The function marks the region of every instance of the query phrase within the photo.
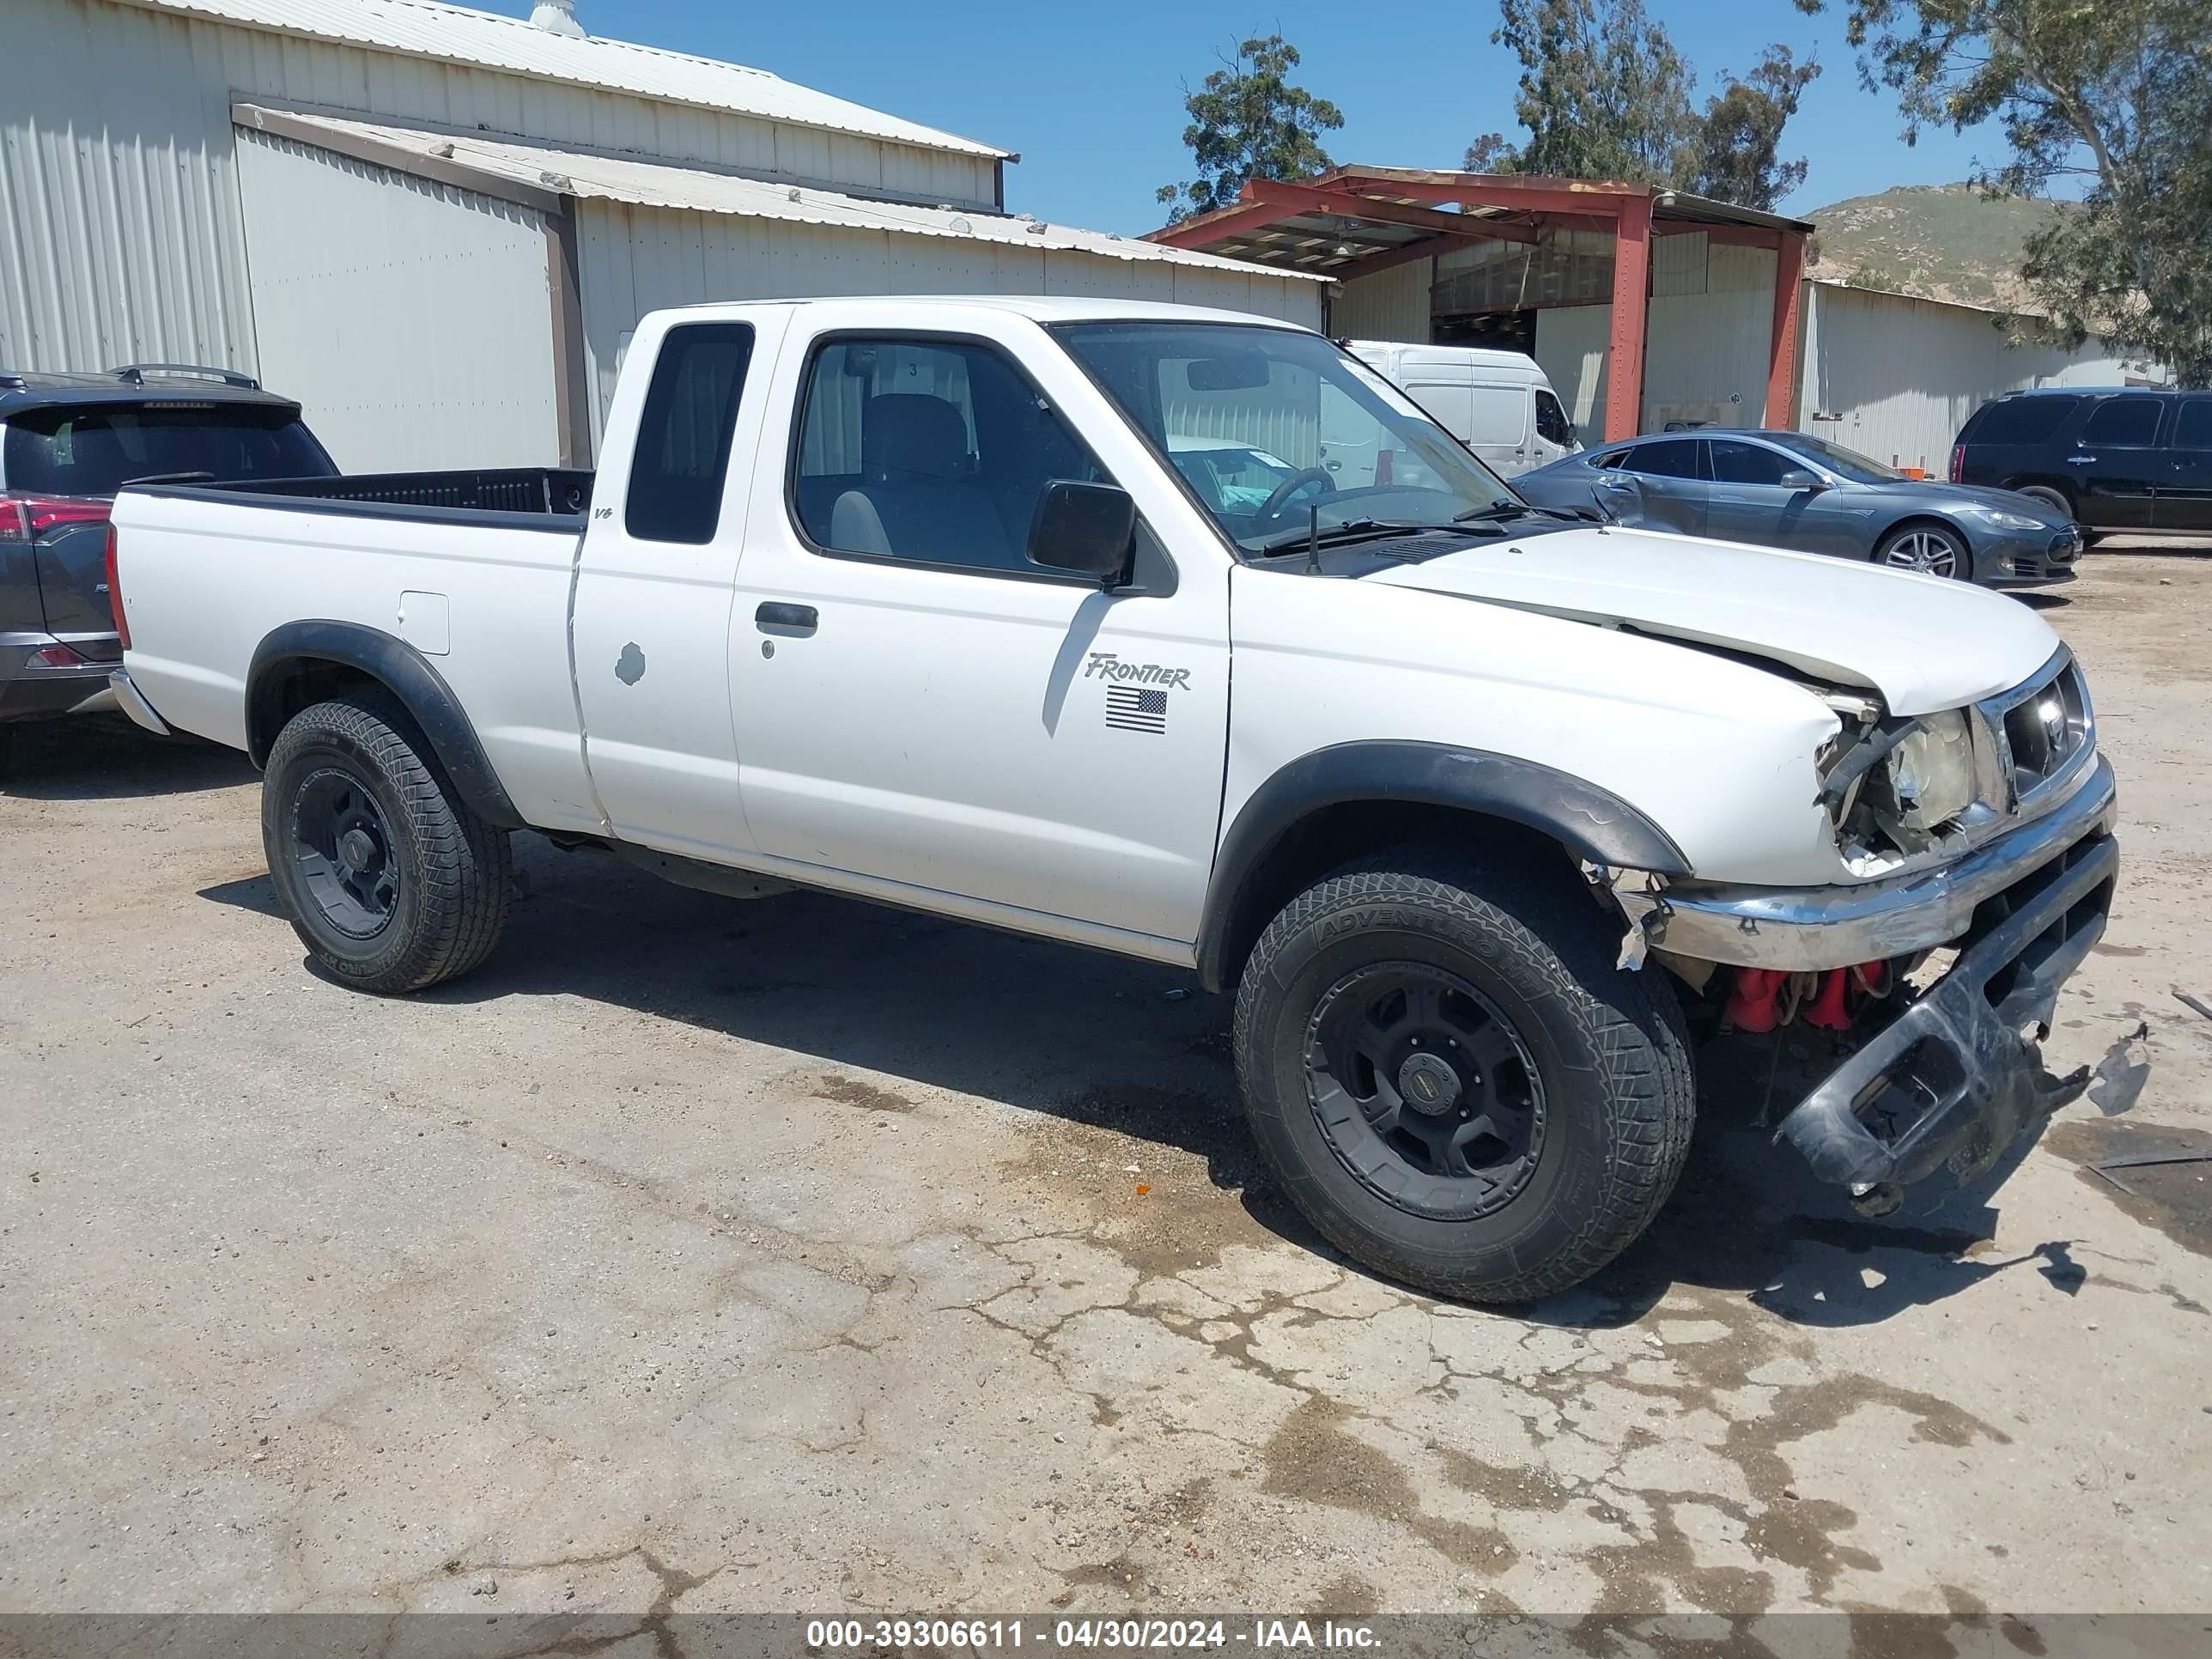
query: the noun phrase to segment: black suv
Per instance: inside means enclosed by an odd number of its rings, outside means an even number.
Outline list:
[[[0,757],[15,721],[106,704],[108,673],[122,655],[109,601],[106,562],[108,516],[112,496],[125,483],[152,477],[214,481],[326,477],[337,471],[330,457],[301,421],[300,404],[266,392],[245,374],[191,366],[147,364],[89,374],[0,373]]]
[[[2148,531],[2212,534],[2212,392],[2180,392],[2152,389],[2061,387],[2012,393],[1982,405],[1960,430],[1952,451],[1950,477],[1954,483],[1997,485],[2039,498],[2075,518],[2089,533]]]

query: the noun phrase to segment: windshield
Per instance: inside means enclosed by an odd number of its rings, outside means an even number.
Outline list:
[[[111,496],[131,479],[203,473],[220,483],[329,476],[337,469],[291,409],[280,405],[162,404],[136,405],[106,403],[18,416],[5,428],[4,473],[11,490],[63,495]]]
[[[1502,481],[1375,373],[1319,336],[1261,325],[1149,321],[1067,324],[1054,332],[1167,460],[1227,535],[1247,551],[1267,552],[1309,530],[1317,512],[1321,533],[1372,525],[1451,528],[1472,514],[1528,512]]]
[[[1810,435],[1788,432],[1771,432],[1762,434],[1778,445],[1796,451],[1853,483],[1876,483],[1900,480],[1905,475],[1868,457]]]

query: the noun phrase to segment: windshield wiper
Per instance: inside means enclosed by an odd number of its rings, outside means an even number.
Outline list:
[[[1458,522],[1441,524],[1360,519],[1346,521],[1321,529],[1316,535],[1310,531],[1298,531],[1274,538],[1261,544],[1260,554],[1269,556],[1304,550],[1310,545],[1328,546],[1388,537],[1426,533],[1477,535],[1493,533],[1495,525]]]
[[[1569,511],[1543,507],[1515,499],[1498,501],[1485,507],[1469,509],[1455,515],[1455,524],[1494,523],[1531,515],[1538,515],[1572,522],[1588,522],[1580,514]]]

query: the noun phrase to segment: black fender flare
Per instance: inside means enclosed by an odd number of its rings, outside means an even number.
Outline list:
[[[1580,860],[1678,877],[1692,873],[1690,863],[1677,844],[1643,811],[1608,791],[1541,763],[1486,751],[1428,742],[1384,740],[1347,743],[1316,750],[1281,768],[1252,794],[1224,837],[1210,881],[1196,952],[1200,980],[1209,990],[1222,990],[1241,897],[1248,881],[1300,822],[1332,806],[1365,801],[1422,805],[1462,810],[1513,822],[1547,835]]]
[[[256,768],[263,768],[284,721],[280,695],[289,665],[307,660],[332,663],[358,671],[384,686],[398,700],[426,738],[440,767],[469,808],[487,823],[501,830],[526,827],[483,749],[459,698],[433,665],[413,646],[397,636],[362,624],[327,619],[307,619],[284,623],[270,632],[256,648],[248,673],[246,697],[247,752]]]

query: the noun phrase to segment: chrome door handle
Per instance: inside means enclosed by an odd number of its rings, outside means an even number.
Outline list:
[[[2077,455],[2067,456],[2066,460],[2068,465],[2085,465],[2094,464],[2099,458],[2093,455]]]

